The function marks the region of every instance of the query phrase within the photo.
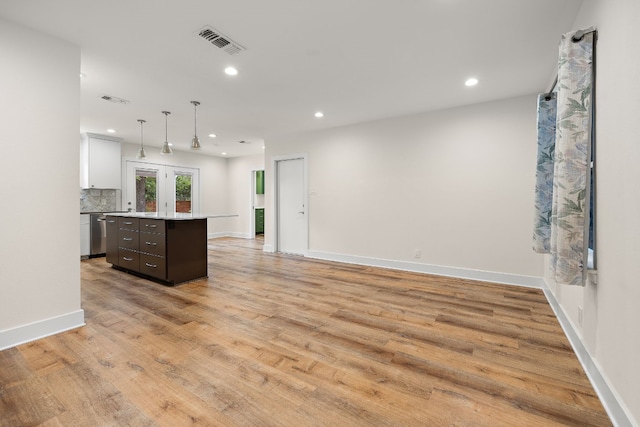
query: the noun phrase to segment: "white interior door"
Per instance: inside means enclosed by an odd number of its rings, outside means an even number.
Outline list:
[[[126,174],[125,209],[137,212],[154,212],[164,215],[170,215],[176,213],[200,213],[199,169],[169,166],[143,162],[127,161]]]
[[[306,249],[306,233],[307,227],[305,199],[305,186],[304,159],[290,159],[276,161],[277,173],[277,248],[279,252],[303,255]]]

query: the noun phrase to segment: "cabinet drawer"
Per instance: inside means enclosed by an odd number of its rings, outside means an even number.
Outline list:
[[[119,264],[118,255],[119,238],[118,233],[118,218],[111,216],[107,216],[106,223],[106,261],[111,264],[118,265]]]
[[[137,231],[121,229],[118,232],[118,247],[122,248],[126,248],[132,250],[139,250],[139,234]]]
[[[166,252],[166,247],[165,242],[166,238],[165,234],[156,234],[152,233],[140,232],[139,235],[139,251],[141,252],[159,256],[165,256]]]
[[[140,261],[139,272],[159,279],[166,280],[166,260],[164,257],[160,257],[152,255],[142,253],[140,256]]]
[[[164,220],[150,219],[140,219],[139,228],[140,231],[156,233],[165,233],[164,226]]]
[[[118,250],[119,257],[118,264],[120,267],[135,271],[139,270],[140,258],[140,254],[137,252],[129,250],[122,248]]]
[[[137,218],[121,217],[119,218],[118,219],[118,227],[121,229],[134,230],[138,230],[139,228],[139,219]]]

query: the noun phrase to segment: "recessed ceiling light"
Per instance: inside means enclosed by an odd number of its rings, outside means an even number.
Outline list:
[[[319,111],[317,112],[313,115],[317,118],[321,118],[325,115],[321,112]]]
[[[226,68],[224,70],[227,75],[234,76],[238,74],[238,72],[236,68],[230,66]]]
[[[212,134],[207,135],[211,138],[216,138],[216,134],[211,133]]]
[[[116,133],[116,130],[112,129],[107,129],[107,132],[110,133]]]
[[[223,155],[227,155],[227,153],[225,152],[220,153]]]
[[[465,81],[465,85],[469,87],[474,86],[478,84],[478,79],[474,78],[470,78]]]
[[[81,79],[84,78],[86,78],[86,74],[82,73],[79,74],[79,75]]]

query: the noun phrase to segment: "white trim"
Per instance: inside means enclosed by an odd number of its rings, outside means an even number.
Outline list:
[[[635,425],[631,413],[624,404],[622,399],[610,385],[596,361],[592,358],[581,339],[579,334],[573,324],[566,315],[564,311],[545,281],[543,279],[543,291],[562,328],[586,374],[611,420],[615,426],[621,427],[626,426],[632,427]]]
[[[219,238],[230,237],[246,239],[252,239],[251,235],[247,233],[239,232],[230,232],[226,231],[228,232],[216,232],[208,233],[207,235],[207,239],[215,239]]]
[[[85,325],[84,318],[84,311],[81,309],[69,313],[23,325],[9,329],[0,331],[0,350],[3,350],[59,333],[80,327]]]
[[[263,247],[263,252],[272,253],[274,253],[274,249],[273,245],[269,244],[264,244]]]
[[[250,234],[251,233],[239,232],[228,232],[227,235],[227,237],[241,238],[244,239],[254,239],[255,237]]]
[[[519,275],[504,273],[461,268],[416,263],[412,262],[383,259],[350,255],[308,250],[305,255],[311,258],[377,267],[415,272],[482,281],[496,283],[514,285],[542,289],[544,285],[544,280],[539,277]]]

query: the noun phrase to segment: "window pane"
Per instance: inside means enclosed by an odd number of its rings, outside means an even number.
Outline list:
[[[175,186],[176,192],[175,197],[176,203],[176,207],[175,211],[178,213],[192,213],[192,176],[189,174],[176,174],[175,179]]]
[[[136,212],[157,212],[157,172],[155,171],[136,169]]]

